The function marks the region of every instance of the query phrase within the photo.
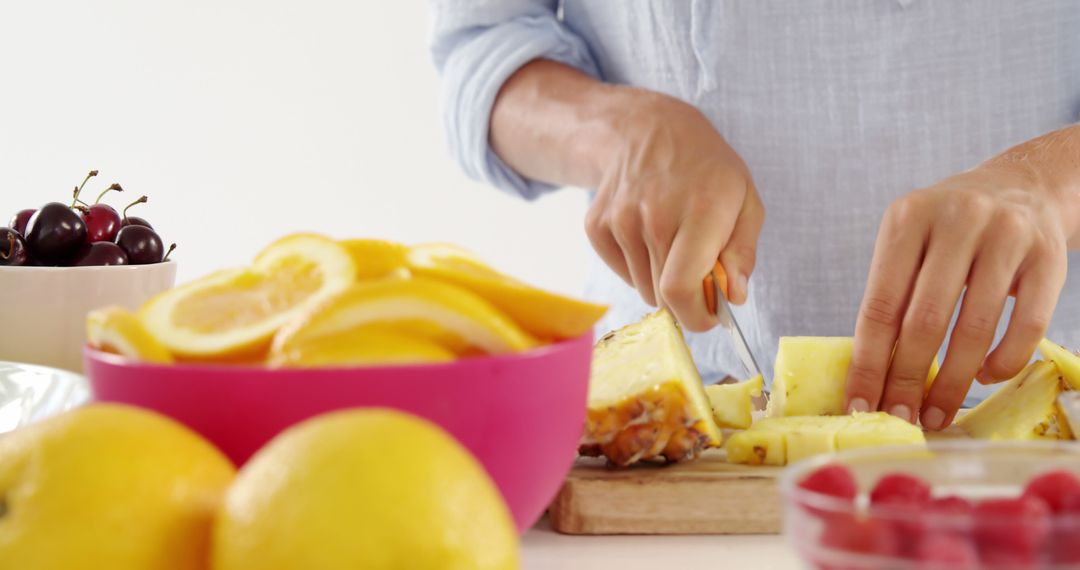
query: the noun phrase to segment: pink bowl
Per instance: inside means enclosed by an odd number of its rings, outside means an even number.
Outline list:
[[[390,407],[412,413],[438,423],[465,445],[483,464],[503,494],[520,532],[528,528],[541,516],[573,463],[584,420],[592,347],[592,336],[587,336],[520,354],[465,359],[449,364],[359,368],[287,369],[202,365],[155,365],[135,362],[87,348],[84,367],[96,401],[128,403],[157,411],[184,423],[219,446],[239,466],[261,446],[290,425],[331,410],[356,407]]]

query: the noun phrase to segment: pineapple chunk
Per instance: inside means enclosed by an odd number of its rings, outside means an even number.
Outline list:
[[[1028,365],[1019,375],[1009,381],[984,401],[956,421],[957,425],[971,437],[983,439],[1019,439],[1060,438],[1066,435],[1065,422],[1061,420],[1056,401],[1062,390],[1062,382],[1054,362],[1038,361]]]
[[[588,397],[587,420],[579,451],[582,455],[605,456],[613,464],[621,466],[662,457],[670,461],[694,458],[705,448],[720,446],[722,435],[714,422],[702,381],[678,325],[667,311],[661,310],[635,323],[607,335],[599,341],[594,350]]]
[[[768,417],[842,415],[846,413],[844,406],[846,379],[853,351],[853,337],[781,337],[774,369],[774,379],[767,413]],[[936,358],[929,372],[927,383],[927,390],[939,371]]]
[[[713,418],[718,427],[733,429],[746,429],[750,427],[752,422],[753,398],[762,396],[763,388],[763,378],[760,374],[749,380],[737,383],[712,385],[705,388],[711,406]]]
[[[1064,347],[1044,338],[1039,345],[1039,351],[1046,360],[1053,361],[1065,381],[1071,390],[1080,390],[1080,357],[1075,354]]]
[[[736,433],[730,437],[725,447],[728,461],[732,463],[751,465],[765,465],[782,466],[787,463],[786,452],[786,439],[784,433],[780,431],[756,430],[753,429]]]
[[[729,440],[726,447],[729,462],[756,465],[781,465],[825,453],[870,446],[925,444],[925,437],[920,429],[905,421],[882,412],[846,416],[802,416],[764,419],[754,423],[749,430],[735,434]]]

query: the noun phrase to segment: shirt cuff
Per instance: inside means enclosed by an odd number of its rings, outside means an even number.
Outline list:
[[[470,37],[459,44],[446,61],[441,94],[442,114],[451,154],[461,164],[468,175],[529,200],[533,200],[557,187],[523,177],[498,158],[489,146],[489,130],[491,111],[500,88],[510,76],[528,62],[537,59],[548,59],[574,67],[597,78],[599,73],[584,41],[566,29],[553,15],[516,18],[490,27],[470,30]]]

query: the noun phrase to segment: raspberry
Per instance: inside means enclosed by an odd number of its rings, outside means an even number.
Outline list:
[[[1050,508],[1040,499],[1028,495],[1013,499],[996,499],[984,501],[975,507],[975,533],[980,549],[980,553],[985,561],[991,558],[1017,564],[1035,561],[1048,538],[1051,529]]]
[[[917,567],[936,570],[947,568],[953,570],[974,570],[979,568],[979,558],[978,553],[971,541],[967,538],[952,534],[934,534],[925,536],[920,543],[916,553],[916,558],[920,563]]]
[[[799,487],[806,490],[848,500],[853,502],[858,493],[858,486],[852,473],[847,467],[833,464],[819,468],[807,476],[799,483]]]
[[[845,517],[832,519],[828,522],[821,539],[822,545],[831,549],[847,552],[889,557],[894,556],[899,552],[899,545],[896,537],[889,525],[872,519],[866,520]]]
[[[1033,479],[1029,482],[1024,492],[1025,495],[1030,495],[1040,498],[1049,506],[1052,512],[1057,513],[1063,512],[1065,499],[1074,494],[1080,494],[1080,479],[1074,473],[1062,470],[1048,472]]]
[[[1076,492],[1066,496],[1061,502],[1061,509],[1060,513],[1067,515],[1074,515],[1080,517],[1080,492]]]
[[[923,505],[930,501],[931,489],[927,483],[916,477],[905,474],[891,474],[880,479],[870,494],[871,505],[890,504]]]

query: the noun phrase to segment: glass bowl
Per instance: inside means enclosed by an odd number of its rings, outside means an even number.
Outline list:
[[[989,510],[954,512],[926,507],[869,505],[869,492],[883,476],[895,474],[913,475],[931,485],[933,498],[958,497],[976,504],[985,500],[1019,497],[1030,480],[1047,472],[1061,470],[1080,476],[1080,444],[1073,442],[1003,442],[955,440],[930,443],[927,447],[889,447],[864,449],[817,457],[788,467],[780,481],[785,508],[784,534],[807,568],[835,570],[982,570],[1080,570],[1080,516],[1052,515],[1027,519],[1011,514],[996,515]],[[798,486],[809,474],[828,465],[846,465],[859,488],[854,503]],[[1015,553],[1016,542],[1029,547]]]
[[[82,404],[89,399],[89,388],[83,376],[63,370],[48,367],[5,361],[0,361],[0,434],[11,431],[47,417],[58,414]]]

